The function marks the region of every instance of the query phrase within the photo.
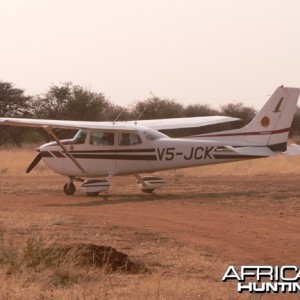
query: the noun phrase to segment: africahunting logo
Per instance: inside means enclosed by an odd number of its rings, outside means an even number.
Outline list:
[[[245,292],[256,293],[296,293],[300,292],[300,286],[298,282],[300,279],[300,269],[296,266],[241,266],[239,269],[233,266],[229,266],[224,275],[222,279],[223,282],[226,282],[230,280],[237,280],[237,292],[241,293]]]

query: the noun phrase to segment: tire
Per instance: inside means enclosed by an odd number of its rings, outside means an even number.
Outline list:
[[[65,184],[63,189],[65,194],[68,195],[73,195],[75,193],[76,189],[76,188],[73,182],[69,182],[71,183],[67,183]]]

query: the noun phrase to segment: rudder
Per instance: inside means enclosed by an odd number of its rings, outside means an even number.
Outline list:
[[[222,142],[227,142],[232,145],[241,146],[267,146],[274,151],[285,151],[287,146],[287,141],[289,132],[295,111],[300,91],[300,88],[292,88],[280,86],[275,91],[263,107],[256,115],[250,123],[242,128],[231,130],[193,136],[193,138],[210,140]]]
[[[299,88],[290,88],[281,86],[277,88],[273,94],[251,122],[243,128],[247,135],[246,141],[252,143],[257,143],[261,145],[267,145],[274,151],[285,151],[289,132],[293,118],[295,112],[300,90]]]

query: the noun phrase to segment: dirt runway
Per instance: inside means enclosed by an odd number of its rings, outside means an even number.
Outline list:
[[[186,275],[197,274],[202,278],[208,278],[220,285],[224,285],[221,280],[227,265],[299,265],[300,226],[300,175],[230,176],[218,176],[204,177],[180,176],[178,172],[165,172],[163,176],[167,182],[166,186],[152,195],[145,195],[136,188],[134,178],[130,177],[113,178],[110,192],[97,197],[87,197],[80,190],[73,196],[65,196],[62,191],[64,179],[58,176],[2,176],[0,196],[0,227],[5,240],[23,243],[32,236],[41,237],[48,243],[56,243],[63,244],[77,242],[84,242],[112,246],[128,254],[131,259],[142,263],[152,270],[167,273],[176,270]],[[183,255],[191,260],[197,256],[210,260],[208,267],[219,266],[212,270],[203,270],[195,263],[182,260]]]

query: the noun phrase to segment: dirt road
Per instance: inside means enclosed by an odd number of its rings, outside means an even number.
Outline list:
[[[224,285],[220,281],[228,264],[241,265],[299,265],[300,226],[300,205],[299,201],[300,191],[300,175],[232,176],[195,177],[186,176],[180,177],[178,172],[166,172],[164,176],[168,185],[152,195],[145,195],[135,187],[134,179],[130,177],[115,178],[112,183],[110,193],[95,198],[87,197],[80,191],[74,196],[65,196],[62,192],[63,178],[58,176],[9,176],[1,178],[0,204],[0,227],[5,240],[24,242],[32,236],[41,237],[48,243],[60,243],[85,242],[112,246],[128,254],[131,259],[141,262],[153,270],[161,272],[181,271],[185,274],[200,274]],[[220,267],[211,270],[200,270],[201,266],[197,265],[197,256],[213,261]],[[181,256],[185,256],[191,261],[182,260]]]

